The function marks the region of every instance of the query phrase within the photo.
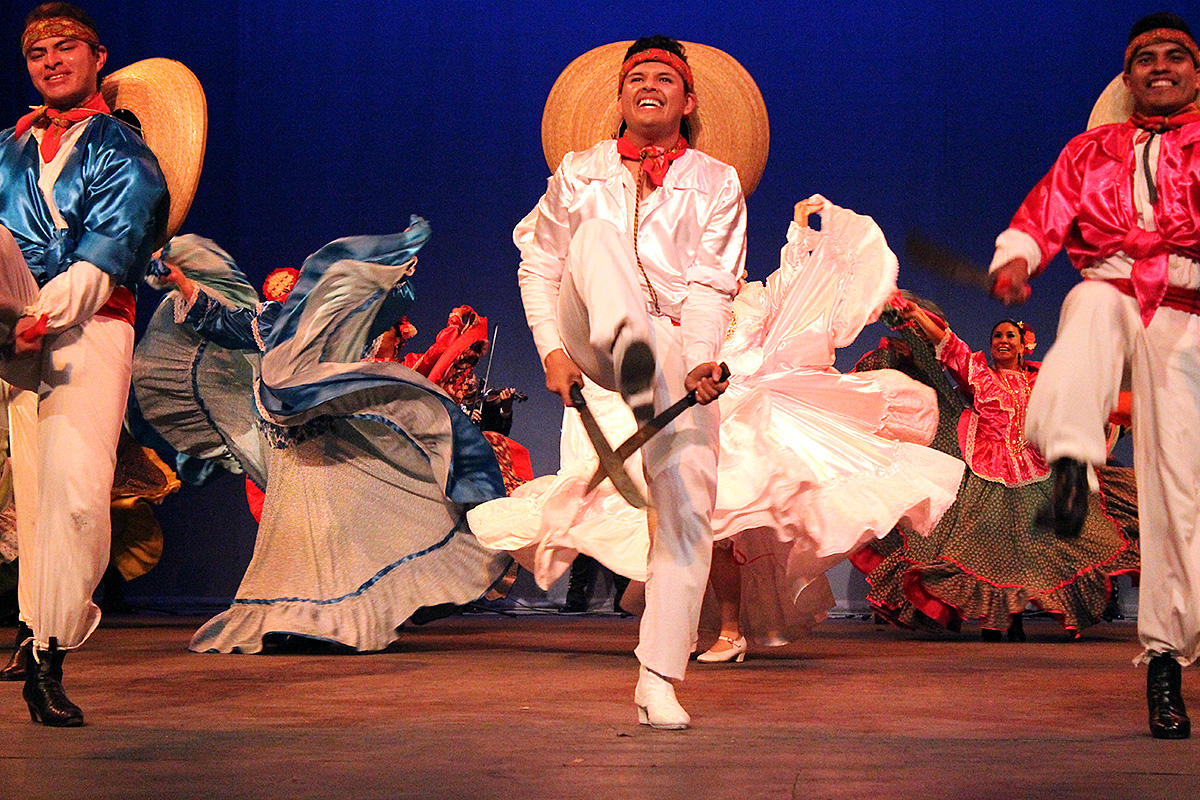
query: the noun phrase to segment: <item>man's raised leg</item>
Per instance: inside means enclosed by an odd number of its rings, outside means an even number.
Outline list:
[[[565,348],[571,358],[588,377],[604,388],[620,392],[633,411],[640,424],[653,416],[655,361],[652,337],[644,293],[638,280],[636,259],[631,242],[610,222],[598,218],[581,223],[571,242],[559,295],[559,325]]]

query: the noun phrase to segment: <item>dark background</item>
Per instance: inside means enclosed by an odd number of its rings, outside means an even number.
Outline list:
[[[749,200],[749,277],[762,280],[775,268],[793,203],[815,192],[876,219],[898,252],[906,234],[916,229],[986,264],[996,235],[1066,142],[1083,129],[1095,97],[1120,70],[1129,26],[1156,7],[1114,2],[1019,2],[657,3],[645,8],[626,2],[498,2],[351,0],[280,3],[273,0],[109,0],[87,4],[109,49],[109,71],[150,56],[177,58],[196,72],[208,95],[208,152],[198,194],[184,228],[223,244],[257,284],[273,267],[298,266],[307,254],[340,235],[396,232],[414,212],[429,219],[434,231],[417,271],[416,350],[427,348],[453,306],[468,303],[500,328],[490,384],[517,386],[532,398],[518,409],[514,437],[530,448],[538,475],[556,469],[560,408],[543,390],[540,366],[521,312],[510,229],[538,200],[549,172],[539,144],[542,107],[554,79],[573,58],[598,45],[658,32],[724,49],[746,66],[764,95],[771,122],[770,156],[758,190]],[[129,595],[177,605],[231,598],[253,547],[254,528],[237,479],[227,475],[209,487],[185,489],[162,506],[167,549],[158,568],[129,586]],[[985,347],[992,322],[1011,313],[981,293],[941,282],[912,267],[901,254],[900,284],[941,303],[958,333],[976,348]],[[8,126],[35,101],[17,44],[29,3],[17,1],[0,9],[0,121]],[[1052,342],[1058,306],[1077,276],[1061,257],[1035,284],[1033,300],[1016,312],[1039,333],[1039,357]],[[843,370],[874,344],[880,331],[872,327],[838,358]],[[145,290],[139,315],[147,317],[157,297]]]

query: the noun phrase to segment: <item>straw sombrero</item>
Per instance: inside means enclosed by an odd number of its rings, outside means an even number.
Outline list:
[[[1129,119],[1134,110],[1134,104],[1132,95],[1123,80],[1123,74],[1119,74],[1109,83],[1099,96],[1094,105],[1088,120],[1088,129],[1105,124],[1124,122]]]
[[[688,118],[691,125],[693,147],[737,168],[745,196],[749,196],[757,185],[764,169],[769,149],[769,127],[766,107],[758,87],[746,69],[727,53],[707,45],[684,42],[689,64],[693,69],[699,106]],[[615,137],[622,121],[617,106],[617,80],[624,54],[632,42],[624,41],[600,46],[583,54],[569,64],[554,83],[546,102],[542,123],[542,142],[547,163],[553,172],[567,152],[583,150],[602,140]]]
[[[205,94],[196,76],[183,64],[167,58],[151,58],[134,63],[114,72],[103,80],[101,91],[105,101],[117,117],[129,122],[126,112],[135,116],[146,144],[154,153],[164,174],[170,194],[170,209],[166,237],[155,246],[161,246],[179,230],[193,200],[202,168],[206,142],[207,116]]]

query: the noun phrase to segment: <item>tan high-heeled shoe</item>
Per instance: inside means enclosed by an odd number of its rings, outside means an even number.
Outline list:
[[[723,663],[732,661],[738,663],[743,662],[748,648],[747,641],[744,636],[739,636],[736,640],[723,635],[718,637],[717,643],[706,652],[699,655],[696,660],[703,663]],[[717,650],[718,645],[722,642],[728,643],[730,647]]]

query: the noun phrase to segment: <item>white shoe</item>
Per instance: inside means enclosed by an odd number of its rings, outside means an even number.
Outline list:
[[[668,680],[642,666],[639,672],[639,678],[635,691],[635,702],[637,706],[639,723],[663,730],[680,730],[688,728],[690,724],[690,717],[677,701],[672,683]]]
[[[737,663],[743,662],[748,648],[747,641],[744,636],[739,636],[736,640],[726,636],[719,636],[717,643],[707,651],[697,656],[697,661],[704,663],[719,663],[733,661]],[[731,646],[717,649],[721,642],[725,642]]]

